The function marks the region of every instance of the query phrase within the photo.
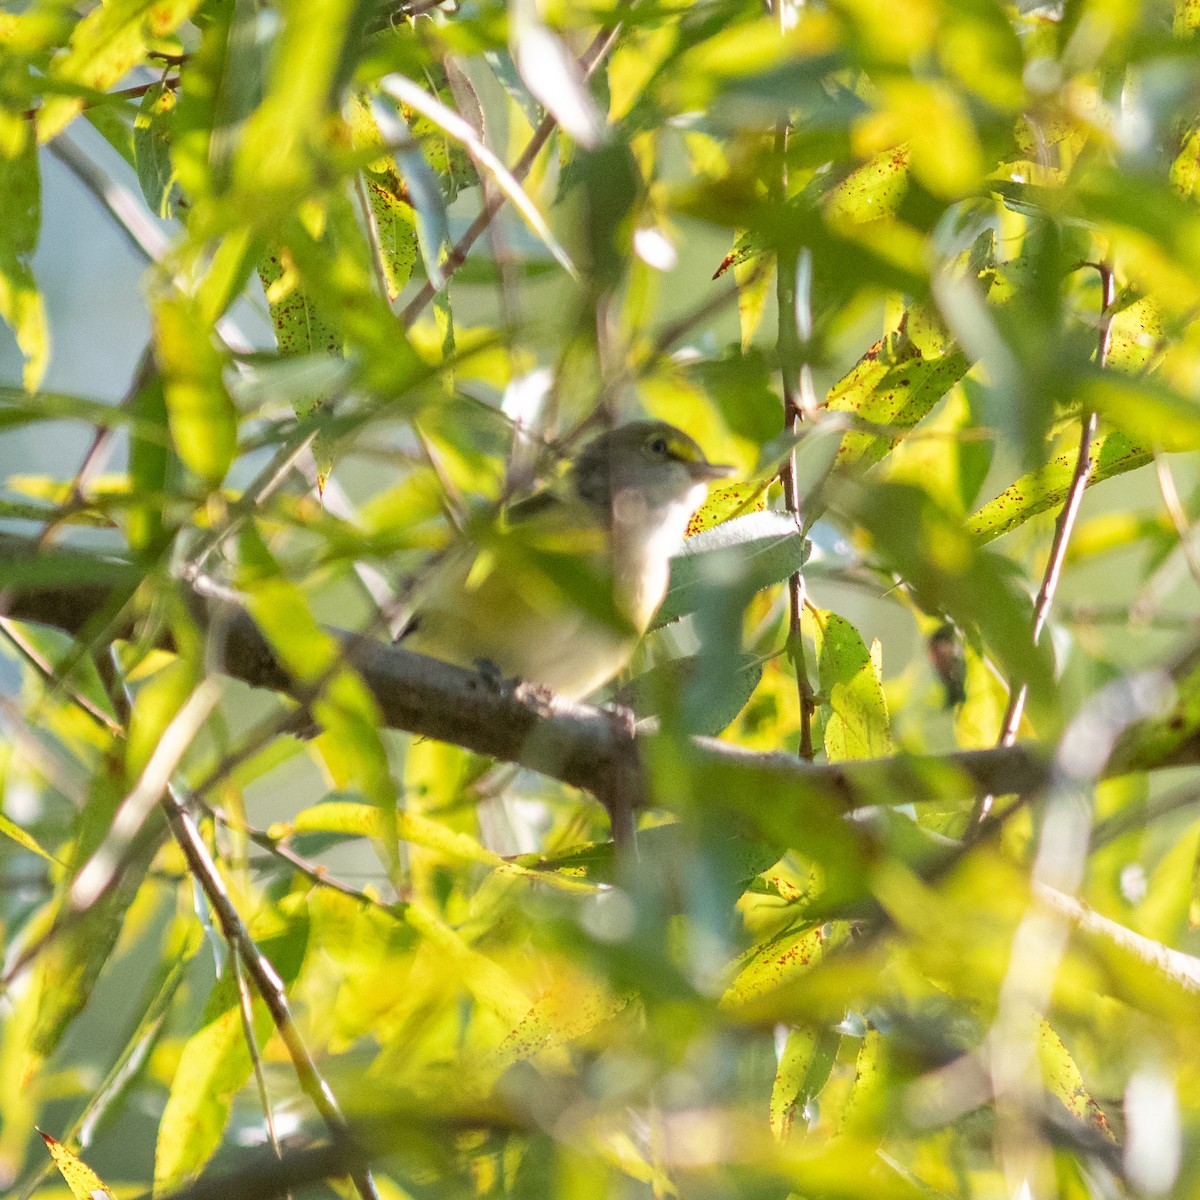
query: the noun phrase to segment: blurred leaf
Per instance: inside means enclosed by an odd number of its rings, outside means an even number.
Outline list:
[[[156,332],[155,351],[157,364],[162,376],[168,420],[175,449],[181,461],[209,486],[216,486],[225,478],[237,450],[237,414],[224,384],[224,357],[213,343],[212,336],[195,304],[179,295],[161,298],[154,310]]]
[[[159,1125],[155,1153],[154,1177],[157,1188],[177,1187],[199,1173],[215,1152],[228,1119],[233,1098],[250,1077],[253,1063],[245,1035],[235,967],[230,961],[211,989],[197,1030],[186,1040]],[[259,950],[285,985],[295,979],[307,949],[308,929],[303,917],[295,913],[282,920],[282,914],[272,913],[263,918],[272,930],[266,937],[252,925],[251,934],[257,937]],[[272,1019],[264,1002],[251,989],[254,1033],[260,1053],[272,1032]]]
[[[327,769],[339,788],[354,786],[382,813],[386,834],[378,844],[385,862],[393,866],[396,852],[395,835],[396,790],[380,735],[381,721],[376,703],[360,677],[342,662],[342,650],[337,641],[318,624],[301,590],[284,578],[257,530],[248,523],[241,531],[242,574],[239,581],[247,607],[286,669],[301,683],[318,689],[311,706],[314,717],[325,730],[317,741]]]
[[[853,503],[856,516],[870,533],[881,560],[907,580],[920,604],[928,611],[948,615],[964,630],[978,629],[1011,685],[1024,681],[1029,687],[1031,711],[1045,717],[1054,693],[1052,665],[1044,642],[1039,650],[1031,645],[1032,609],[1028,597],[1018,589],[1000,556],[979,547],[968,531],[919,487],[881,483],[857,495]]]
[[[507,861],[466,834],[450,830],[443,824],[413,812],[398,811],[394,820],[394,835],[411,844],[433,851],[449,861],[480,864],[503,874],[520,876],[528,874],[525,869]],[[354,802],[329,800],[303,810],[285,825],[272,827],[273,836],[280,837],[293,831],[301,834],[315,832],[337,833],[342,835],[383,839],[389,834],[389,822],[378,807]]]
[[[42,392],[29,393],[22,389],[0,387],[0,428],[14,428],[41,421],[76,420],[100,427],[119,427],[130,422],[131,414],[124,409],[104,402],[62,393]]]
[[[158,843],[153,829],[134,844],[134,851],[116,883],[83,913],[66,921],[37,960],[32,987],[40,999],[27,1050],[38,1064],[55,1051],[68,1027],[86,1005],[121,933],[122,925],[143,881]],[[72,867],[77,870],[100,845],[116,807],[124,796],[121,777],[110,763],[106,772],[93,782],[93,789],[81,818],[81,830]],[[29,932],[32,937],[48,930],[66,906],[65,898],[61,909],[57,903],[43,910]]]
[[[659,663],[634,678],[619,689],[613,700],[629,707],[641,718],[661,712],[664,704],[673,706],[680,696],[695,694],[702,682],[704,703],[699,711],[689,704],[686,725],[687,732],[703,736],[715,736],[724,730],[737,716],[757,686],[762,674],[762,664],[754,655],[740,654],[731,657],[700,654]]]
[[[108,588],[132,590],[142,579],[141,571],[130,564],[122,561],[66,551],[42,552],[35,557],[27,557],[17,554],[6,554],[4,562],[4,586],[26,590],[71,586],[98,586]]]
[[[517,68],[530,92],[552,113],[564,131],[582,147],[590,149],[599,144],[604,135],[604,121],[590,94],[582,71],[564,42],[543,23],[533,0],[519,0],[512,6],[511,19],[513,24],[511,36]]]
[[[187,20],[198,6],[199,0],[117,0],[94,8],[73,27],[68,48],[56,55],[49,67],[50,78],[62,83],[76,84],[97,91],[104,91],[113,86],[142,60],[151,39],[171,33]],[[82,101],[66,96],[50,98],[37,115],[37,139],[44,144],[61,132],[82,108]]]
[[[1110,424],[1124,432],[1135,442],[1153,445],[1167,452],[1184,452],[1200,448],[1200,403],[1195,399],[1180,396],[1151,378],[1127,376],[1115,371],[1100,371],[1081,377],[1077,383],[1079,399],[1085,409],[1094,409]]]
[[[23,379],[26,390],[32,393],[39,387],[49,362],[49,332],[42,299],[32,272],[31,260],[38,241],[41,221],[41,180],[36,144],[29,123],[18,114],[0,111],[0,223],[6,235],[0,239],[0,315],[12,330],[25,361]]]
[[[804,565],[810,545],[797,528],[793,518],[778,512],[761,512],[735,518],[689,538],[685,543],[683,551],[671,560],[671,584],[667,597],[654,620],[655,628],[675,621],[707,604],[716,590],[728,590],[744,601],[761,589],[782,581]]]
[[[49,862],[57,861],[40,846],[36,839],[5,815],[0,812],[0,834],[9,838],[23,848],[36,854]]]
[[[161,374],[150,369],[148,362],[143,364],[145,370],[133,396],[129,411],[134,423],[130,440],[129,469],[131,488],[136,501],[126,517],[126,528],[131,550],[142,555],[153,555],[162,547],[166,530],[164,506],[153,498],[166,496],[171,459],[169,423]]]
[[[730,431],[759,444],[766,442],[778,433],[782,422],[781,401],[772,384],[769,363],[760,351],[737,352],[736,348],[730,348],[719,358],[705,357],[681,364],[689,380],[694,380],[717,406],[726,425]]]

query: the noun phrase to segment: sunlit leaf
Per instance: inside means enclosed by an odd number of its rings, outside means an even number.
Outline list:
[[[1067,496],[1077,463],[1077,452],[1068,451],[1054,457],[1045,467],[1023,476],[969,517],[967,529],[981,541],[988,541],[1010,531],[1036,515],[1060,507]],[[1090,486],[1145,465],[1153,459],[1150,449],[1139,444],[1123,433],[1114,431],[1100,436],[1093,445],[1091,457],[1094,464],[1088,480]]]
[[[69,45],[55,57],[49,68],[52,78],[65,83],[74,83],[93,90],[104,91],[116,83],[141,60],[151,39],[171,33],[185,21],[197,7],[199,0],[120,0],[93,8],[73,29]],[[37,116],[38,141],[47,142],[59,133],[82,108],[81,101],[64,96],[50,99]]]
[[[157,363],[162,375],[168,420],[174,446],[181,461],[207,483],[214,486],[223,479],[233,461],[237,440],[237,416],[224,382],[224,358],[215,345],[195,305],[178,296],[161,298],[155,309]]]
[[[884,757],[892,751],[887,705],[882,690],[881,645],[875,640],[869,651],[858,633],[848,621],[834,613],[813,613],[813,621],[817,634],[820,692],[825,697],[828,711],[824,724],[824,746],[831,762],[855,758]]]
[[[839,455],[840,464],[859,463],[867,467],[883,458],[905,433],[923,419],[954,384],[964,376],[970,364],[965,354],[941,331],[925,310],[913,307],[906,312],[897,329],[873,345],[852,369],[831,391],[825,403],[830,410],[850,413],[867,424],[882,427],[880,432],[852,430],[845,435]]]
[[[64,1145],[48,1135],[39,1131],[54,1162],[76,1200],[113,1200],[113,1193],[94,1171]]]
[[[25,361],[23,376],[26,389],[33,392],[40,384],[49,361],[49,334],[43,302],[31,270],[31,259],[38,240],[41,218],[41,190],[37,148],[29,123],[18,114],[0,112],[0,220],[7,234],[0,242],[0,316],[12,329]]]

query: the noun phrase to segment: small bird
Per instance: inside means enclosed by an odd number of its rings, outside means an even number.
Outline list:
[[[478,667],[538,684],[572,700],[588,696],[616,676],[627,664],[667,591],[670,554],[677,548],[711,481],[731,474],[733,468],[709,462],[695,441],[676,427],[660,421],[639,421],[617,427],[588,443],[558,485],[539,491],[469,531],[462,544],[452,547],[413,592],[411,616],[397,637],[409,649],[464,667]]]

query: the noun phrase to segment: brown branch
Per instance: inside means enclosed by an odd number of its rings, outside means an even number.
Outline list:
[[[613,772],[625,769],[631,756],[658,734],[640,733],[631,741],[620,735],[609,712],[560,698],[530,685],[501,686],[485,677],[355,633],[338,633],[349,660],[374,695],[386,726],[456,744],[475,752],[522,765],[594,794],[609,790]],[[692,763],[699,772],[745,772],[804,811],[823,798],[843,804],[896,802],[1020,791],[1040,786],[1046,779],[1047,750],[1035,745],[829,764],[803,762],[789,754],[760,754],[712,739],[693,739],[688,747]],[[111,590],[127,586],[117,563],[112,583],[21,587],[14,567],[32,553],[31,542],[13,535],[0,535],[0,577],[14,580],[6,589],[7,616],[53,625],[71,634],[80,634],[111,602]],[[296,697],[305,693],[280,664],[250,617],[234,605],[214,603],[226,643],[220,670],[247,683]],[[1200,760],[1200,744],[1188,744],[1175,753],[1173,764]],[[76,552],[80,570],[95,573],[97,558]],[[72,554],[60,549],[55,554],[68,565]]]

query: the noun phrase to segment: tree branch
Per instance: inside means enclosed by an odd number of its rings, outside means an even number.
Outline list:
[[[616,774],[639,765],[660,734],[642,731],[631,737],[602,709],[569,701],[529,684],[499,685],[488,678],[354,633],[338,632],[348,659],[373,693],[386,726],[445,741],[500,760],[516,763],[593,794],[605,795]],[[808,764],[787,753],[762,754],[712,739],[693,738],[689,745],[689,766],[708,780],[728,776],[767,790],[800,813],[829,802],[848,807],[1037,790],[1048,778],[1049,749],[1033,744],[923,756],[906,756],[832,764]],[[22,565],[36,560],[35,544],[14,535],[0,535],[0,613],[79,635],[137,578],[134,567],[81,552],[55,550],[63,578],[75,562],[87,584],[22,585]],[[229,601],[208,600],[221,629],[225,652],[218,669],[247,683],[305,699],[303,688],[285,672],[249,615]],[[1200,762],[1200,739],[1183,732],[1161,762],[1137,762],[1138,768]],[[1108,773],[1129,769],[1133,753],[1118,751]]]

